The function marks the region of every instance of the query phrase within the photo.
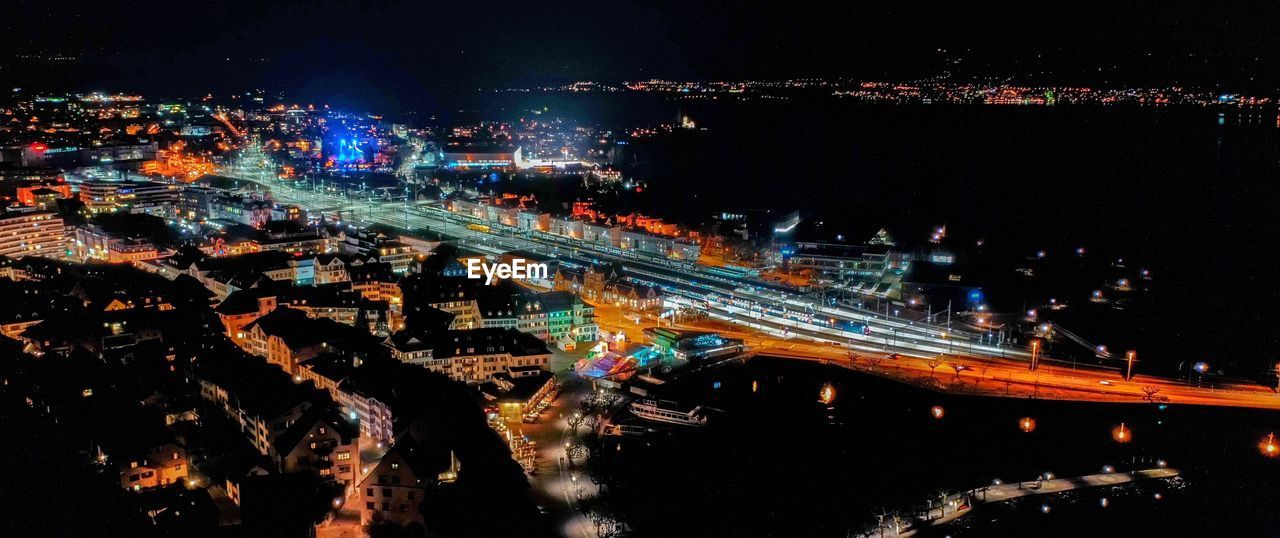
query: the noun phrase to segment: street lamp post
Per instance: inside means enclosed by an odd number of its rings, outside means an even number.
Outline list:
[[[1132,380],[1132,371],[1133,365],[1136,355],[1136,351],[1132,350],[1128,350],[1126,354],[1126,359],[1127,363],[1125,380]]]
[[[1030,365],[1029,369],[1032,371],[1036,370],[1038,363],[1039,344],[1039,340],[1032,340],[1032,352]]]

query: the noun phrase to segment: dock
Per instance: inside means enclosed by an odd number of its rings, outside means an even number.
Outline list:
[[[948,495],[944,498],[931,500],[928,508],[915,513],[908,520],[898,516],[888,519],[884,518],[869,530],[859,535],[863,537],[892,538],[912,536],[921,528],[949,523],[967,515],[980,506],[1010,501],[1014,499],[1039,495],[1047,495],[1088,488],[1116,486],[1141,481],[1176,478],[1180,473],[1177,469],[1163,467],[1122,473],[1116,472],[1088,475],[1071,478],[1056,478],[986,486],[955,494]]]

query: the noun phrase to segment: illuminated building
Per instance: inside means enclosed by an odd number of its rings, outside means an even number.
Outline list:
[[[16,194],[20,204],[30,207],[35,207],[42,210],[55,210],[56,200],[61,199],[72,198],[71,187],[68,183],[53,183],[36,184],[17,187]]]
[[[834,282],[861,281],[878,281],[885,275],[891,264],[890,248],[886,245],[850,245],[830,243],[802,242],[796,244],[791,248],[784,247],[782,254],[789,268],[794,271],[810,272],[815,280]]]
[[[214,173],[215,165],[205,157],[197,155],[192,155],[184,153],[175,147],[169,150],[157,152],[156,160],[143,162],[139,170],[144,174],[155,174],[173,177],[185,181],[192,181],[199,177]]]
[[[569,291],[553,291],[549,292],[524,293],[503,298],[500,293],[479,299],[478,306],[482,326],[488,328],[512,328],[532,335],[550,344],[557,344],[564,348],[576,347],[576,343],[596,341],[598,329],[594,315],[594,308]]]
[[[649,310],[660,308],[662,304],[662,295],[657,287],[631,284],[623,280],[615,267],[604,271],[588,268],[585,272],[563,269],[556,273],[555,289],[567,291],[577,294],[585,301],[600,302],[636,311]]]
[[[0,212],[0,256],[15,258],[32,255],[60,258],[64,256],[67,247],[63,219],[52,212]]]
[[[269,251],[273,250],[280,251],[295,255],[310,255],[331,253],[337,248],[329,236],[322,231],[311,230],[294,233],[278,233],[264,234],[264,236],[253,241],[253,251]]]
[[[402,274],[409,272],[419,254],[412,246],[400,241],[395,236],[376,231],[360,230],[345,234],[343,251],[350,254],[376,258],[380,262],[389,264],[395,273]]]
[[[274,204],[268,200],[260,199],[238,195],[224,194],[214,198],[211,204],[211,219],[223,219],[260,228],[273,218]]]
[[[313,407],[314,387],[296,383],[286,373],[273,366],[244,358],[225,361],[207,361],[197,368],[193,375],[200,388],[200,397],[223,411],[231,422],[261,455],[270,454],[272,441]]]
[[[743,340],[727,338],[716,333],[700,331],[685,331],[658,327],[660,328],[645,328],[643,332],[646,338],[655,350],[664,355],[669,355],[678,359],[687,360],[707,359],[744,352],[746,348]]]
[[[38,188],[34,190],[30,190],[25,193],[20,193],[20,196],[25,194],[26,201],[23,205],[36,208],[40,210],[52,210],[56,209],[58,199],[64,198],[58,191],[46,188]]]
[[[392,355],[403,362],[419,365],[434,372],[443,374],[456,381],[472,384],[487,382],[497,373],[505,372],[513,376],[532,375],[547,369],[551,356],[543,341],[532,335],[512,329],[492,328],[481,328],[469,330],[451,330],[436,334],[402,331],[389,336],[383,344],[392,350]]]
[[[423,527],[426,523],[425,517],[420,508],[424,503],[428,489],[438,484],[444,478],[456,475],[451,453],[431,449],[429,445],[421,443],[411,435],[405,434],[396,440],[394,445],[360,482],[358,486],[361,525],[386,524]]]
[[[352,139],[340,138],[336,144],[336,152],[331,153],[331,158],[336,162],[340,164],[351,163],[362,163],[366,161],[365,152],[358,139]]]
[[[92,223],[75,228],[70,248],[72,255],[82,259],[93,259],[115,263],[124,263],[149,260],[157,258],[160,254],[154,244],[147,240],[124,237],[115,237]]]
[[[321,316],[342,314],[337,307],[311,307],[302,301],[299,308],[277,307],[272,311],[245,325],[240,332],[244,333],[242,344],[245,350],[255,355],[266,358],[269,363],[277,365],[291,375],[297,373],[298,364],[307,359],[332,350],[334,344],[351,336],[359,330]]]
[[[684,238],[678,225],[663,222],[659,219],[634,213],[616,216],[617,225],[603,223],[603,216],[582,202],[575,203],[573,214],[553,216],[495,202],[456,199],[450,201],[448,207],[451,212],[469,216],[488,223],[494,223],[526,230],[536,230],[593,244],[681,260],[696,261],[701,256],[701,247],[695,239],[696,233]],[[472,229],[486,231],[487,224],[471,224]]]
[[[346,356],[338,353],[331,353],[311,358],[299,364],[298,377],[304,381],[311,381],[317,388],[328,391],[333,400],[341,406],[343,414],[359,423],[360,434],[384,443],[392,440],[394,423],[392,411],[385,401],[392,401],[395,397],[394,393],[386,389],[386,384],[361,374],[359,358]]]
[[[125,211],[133,213],[141,213],[168,218],[172,216],[178,206],[182,186],[153,182],[132,182],[94,181],[79,184],[79,197],[91,214],[106,212]]]
[[[548,232],[554,235],[576,239],[584,239],[584,222],[570,216],[561,216],[559,215],[550,217]]]
[[[511,168],[522,159],[522,150],[519,146],[514,148],[501,146],[469,146],[465,147],[445,147],[442,160],[445,167],[456,169]]]
[[[141,454],[132,457],[118,456],[114,457],[120,478],[120,487],[136,491],[180,483],[188,476],[189,466],[185,450],[174,444],[164,444],[150,449]]]
[[[46,167],[9,167],[7,162],[6,155],[10,150],[6,148],[0,148],[0,164],[5,165],[0,167],[0,182],[34,182],[44,184],[58,183],[62,175],[61,169]]]
[[[178,217],[188,220],[198,222],[210,219],[213,213],[213,204],[220,191],[207,187],[188,185],[183,188],[179,198]]]
[[[358,445],[358,426],[330,411],[326,416],[315,412],[313,408],[293,422],[285,431],[271,441],[268,454],[282,473],[311,472],[325,478],[333,479],[347,491],[354,487],[360,468],[360,455]]]
[[[447,313],[450,318],[448,329],[467,329],[480,326],[480,316],[477,300],[482,285],[479,281],[456,277],[452,278],[439,278],[423,279],[421,273],[409,277],[400,284],[407,304],[420,304],[428,306],[433,310]],[[405,357],[396,357],[404,362]]]
[[[676,259],[695,261],[700,257],[700,246],[694,242],[683,238],[675,238],[656,235],[642,230],[619,230],[617,246],[624,250],[633,250],[645,253]]]
[[[517,227],[522,230],[531,230],[544,231],[548,229],[550,218],[549,214],[530,210],[519,210],[517,213]]]
[[[89,147],[63,146],[58,147],[33,144],[24,150],[23,159],[24,166],[39,166],[46,165],[64,167],[89,166],[105,166],[132,165],[156,159],[158,148],[155,142],[141,143],[115,143],[98,145]]]
[[[536,412],[539,405],[548,399],[557,385],[554,374],[550,372],[539,372],[537,376],[515,377],[501,373],[494,376],[492,383],[481,387],[481,392],[496,401],[500,418],[511,423],[520,423],[525,415]]]

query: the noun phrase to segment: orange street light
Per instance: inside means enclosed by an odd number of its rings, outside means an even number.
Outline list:
[[[819,401],[823,404],[831,404],[834,400],[836,393],[834,386],[828,383],[821,388]]]
[[[1019,429],[1025,432],[1029,433],[1035,430],[1036,426],[1036,422],[1033,418],[1029,417],[1024,417],[1019,420]]]
[[[1112,434],[1114,440],[1119,443],[1129,443],[1132,439],[1132,435],[1130,430],[1126,428],[1125,424],[1121,423],[1117,428],[1113,429]]]
[[[1270,433],[1264,442],[1259,443],[1259,449],[1264,456],[1273,458],[1279,456],[1280,456],[1280,445],[1277,445],[1274,433]]]

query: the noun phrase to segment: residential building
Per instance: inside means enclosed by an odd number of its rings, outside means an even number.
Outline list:
[[[453,462],[451,453],[426,446],[411,435],[406,434],[399,437],[394,445],[360,482],[358,487],[359,497],[358,503],[362,525],[381,524],[396,524],[402,526],[425,526],[426,522],[421,507],[428,491],[439,484],[441,476],[450,472]]]
[[[286,430],[270,442],[269,455],[282,473],[309,472],[334,480],[350,491],[360,474],[360,453],[358,443],[359,432],[356,424],[334,413],[324,416],[313,408],[296,419]]]
[[[67,247],[65,230],[62,218],[51,212],[0,212],[0,255],[12,258],[35,255],[58,258],[65,256]]]
[[[391,349],[393,357],[407,363],[420,365],[431,371],[443,374],[456,381],[472,384],[487,382],[495,374],[504,372],[516,377],[535,374],[548,368],[551,355],[543,341],[532,335],[512,329],[482,328],[469,330],[447,330],[434,335],[409,331],[401,331],[390,336],[383,343]]]

